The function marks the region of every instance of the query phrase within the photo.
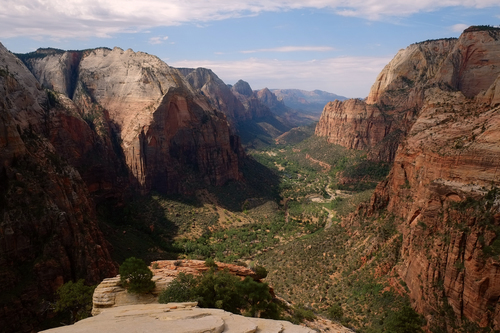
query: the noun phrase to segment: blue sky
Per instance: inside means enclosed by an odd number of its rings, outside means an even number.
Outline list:
[[[307,90],[319,89],[350,97],[365,97],[379,72],[400,49],[418,41],[459,36],[463,29],[471,25],[500,25],[500,0],[418,0],[255,0],[250,2],[242,0],[145,0],[141,1],[115,0],[0,0],[0,40],[10,51],[21,53],[33,51],[40,47],[54,47],[64,49],[83,49],[104,46],[112,48],[116,46],[154,54],[173,67],[209,67],[226,83],[233,84],[239,79],[247,80],[254,89],[269,88],[295,88]]]

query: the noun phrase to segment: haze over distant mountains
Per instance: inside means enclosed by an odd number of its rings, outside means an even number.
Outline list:
[[[272,92],[289,107],[295,110],[315,115],[321,115],[324,107],[328,102],[336,100],[344,101],[348,98],[346,97],[319,90],[310,91],[295,89],[271,89]]]

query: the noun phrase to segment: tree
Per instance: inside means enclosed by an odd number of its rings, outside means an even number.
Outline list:
[[[151,291],[155,288],[155,284],[152,280],[153,274],[151,270],[146,265],[143,260],[133,257],[132,257],[125,260],[119,269],[120,275],[120,280],[123,286],[128,289],[129,292],[134,293],[147,293]]]
[[[77,321],[88,317],[91,315],[92,303],[92,297],[96,286],[86,286],[82,278],[75,283],[72,281],[67,282],[58,288],[57,292],[58,299],[55,305],[55,312],[62,313],[69,313],[70,317],[70,323],[72,324]]]
[[[195,293],[195,289],[197,281],[191,274],[187,274],[180,272],[179,274],[168,286],[159,296],[159,303],[165,304],[172,302],[183,302],[198,301],[198,297]]]
[[[423,332],[421,327],[424,325],[424,321],[422,317],[409,305],[405,304],[400,310],[391,314],[387,319],[385,325],[385,331],[389,333],[416,333]]]
[[[197,277],[180,273],[164,291],[159,295],[159,303],[197,301],[200,307],[211,308],[219,308],[237,314],[243,313],[250,316],[265,318],[279,319],[282,309],[274,302],[267,283],[260,283],[247,276],[243,281],[237,277],[229,273],[228,269],[216,271],[213,267]]]

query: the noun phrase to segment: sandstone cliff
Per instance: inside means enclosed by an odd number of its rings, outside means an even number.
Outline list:
[[[197,308],[193,303],[170,303],[166,304],[130,305],[106,310],[100,315],[83,320],[71,325],[44,331],[42,332],[51,333],[90,333],[98,331],[103,331],[111,333],[128,332],[147,332],[196,333],[207,333],[238,332],[253,333],[258,332],[281,333],[314,333],[314,330],[287,322],[268,319],[254,318],[237,315],[218,309]],[[337,329],[333,333],[346,333],[351,331],[345,329]]]
[[[247,82],[240,80],[231,88],[227,85],[214,73],[210,69],[199,68],[195,69],[181,68],[179,70],[186,78],[193,88],[208,98],[212,106],[223,112],[226,116],[231,125],[241,137],[244,144],[248,144],[252,142],[261,140],[268,143],[272,142],[273,138],[292,128],[290,124],[285,125],[273,112],[279,111],[286,107],[278,102],[275,96],[268,90],[269,94],[262,94],[254,92]],[[273,96],[276,101],[276,104],[267,104],[272,102]],[[281,109],[278,105],[282,105]]]
[[[426,316],[430,327],[438,327],[451,332],[470,321],[482,327],[500,328],[500,194],[498,190],[500,183],[500,110],[496,85],[500,72],[500,29],[473,28],[466,29],[458,40],[426,42],[414,45],[399,53],[379,76],[366,102],[334,102],[337,114],[349,103],[365,109],[372,108],[380,109],[380,104],[398,110],[401,105],[417,107],[411,119],[407,117],[406,125],[393,121],[391,126],[399,127],[406,136],[402,138],[394,157],[394,163],[388,179],[378,186],[369,205],[360,207],[359,216],[388,215],[394,217],[403,238],[400,263],[396,265],[391,274],[402,279],[406,284],[415,308]],[[359,117],[350,122],[344,115],[344,127],[349,123],[363,124]],[[405,92],[404,97],[394,93],[399,83]],[[366,132],[365,138],[378,132],[372,129]],[[405,81],[411,82],[412,87],[404,88]],[[417,58],[405,56],[408,52],[418,56]],[[424,49],[429,55],[422,57]]]
[[[205,97],[197,93],[176,69],[171,68],[156,57],[144,53],[116,48],[71,52],[49,52],[40,49],[37,56],[26,55],[23,59],[34,74],[44,86],[63,94],[73,101],[80,115],[95,127],[95,131],[106,150],[123,159],[128,181],[145,191],[152,189],[169,193],[190,192],[197,182],[201,181],[207,184],[220,185],[231,179],[240,179],[238,166],[239,158],[243,154],[238,137],[232,134],[224,115],[214,109]],[[116,170],[116,157],[102,164],[104,169]],[[91,188],[102,189],[103,184],[97,184]],[[117,174],[110,178],[117,179]]]
[[[326,105],[316,129],[316,135],[327,137],[329,142],[356,149],[370,150],[369,157],[374,160],[393,161],[398,144],[411,127],[423,103],[423,92],[438,73],[445,59],[453,53],[458,40],[452,39],[445,39],[414,44],[399,52],[394,58],[381,72],[374,83],[366,100],[348,100],[343,102],[337,101]]]
[[[2,296],[0,310],[0,325],[5,332],[23,332],[35,329],[44,316],[54,292],[62,283],[79,278],[85,278],[88,283],[95,283],[106,277],[116,274],[116,268],[109,255],[109,246],[98,227],[93,203],[89,198],[88,190],[78,171],[59,155],[55,146],[51,143],[47,121],[51,116],[64,117],[53,104],[53,95],[47,94],[21,61],[9,52],[0,43],[0,256],[0,292]],[[84,121],[74,119],[74,126],[81,128],[89,127]]]

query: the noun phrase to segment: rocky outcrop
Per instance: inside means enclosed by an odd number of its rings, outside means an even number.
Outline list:
[[[48,333],[79,333],[101,331],[109,332],[140,331],[149,332],[198,333],[212,332],[216,333],[227,332],[242,332],[251,333],[255,332],[298,333],[311,333],[316,331],[285,321],[277,321],[269,319],[254,318],[237,315],[218,309],[210,309],[194,307],[192,303],[171,303],[165,304],[131,305],[109,309],[97,316],[82,320],[73,325],[42,331]]]
[[[233,93],[244,106],[245,108],[245,113],[238,116],[242,120],[247,120],[272,116],[272,113],[268,106],[261,103],[258,97],[251,88],[249,84],[242,80],[240,80],[232,86],[231,90]]]
[[[24,55],[23,59],[42,84],[64,95],[73,101],[79,114],[91,124],[105,149],[117,157],[98,164],[104,173],[126,169],[118,175],[114,174],[110,178],[116,180],[126,174],[128,179],[119,181],[134,184],[144,191],[155,190],[168,193],[182,193],[191,192],[198,182],[220,185],[231,179],[239,179],[239,157],[243,155],[238,137],[232,134],[223,114],[214,110],[206,98],[195,92],[179,73],[156,57],[144,53],[114,49],[98,49],[78,52],[78,56],[71,52],[51,52],[37,51],[42,56]],[[96,164],[87,167],[88,175],[82,170],[85,179],[90,179]],[[89,187],[101,190],[109,186],[109,181]],[[124,168],[116,165],[116,159],[123,161]]]
[[[150,268],[154,275],[152,279],[155,283],[155,289],[149,294],[133,294],[129,293],[121,286],[120,277],[118,276],[112,278],[104,279],[96,288],[93,295],[93,304],[92,313],[94,316],[99,314],[103,311],[108,308],[127,305],[158,303],[158,296],[179,273],[198,275],[209,269],[202,260],[159,260],[151,263]],[[245,267],[217,262],[218,269],[227,269],[231,274],[243,278],[247,276],[257,279],[255,272]]]
[[[496,90],[500,69],[495,63],[499,61],[500,43],[500,29],[470,28],[456,41],[450,41],[452,48],[447,54],[441,53],[448,41],[430,42],[438,55],[432,64],[424,66],[411,59],[410,64],[405,64],[403,54],[398,53],[398,68],[425,68],[421,75],[428,78],[428,84],[422,84],[416,117],[398,147],[389,177],[377,187],[369,206],[361,206],[360,215],[388,214],[394,218],[403,237],[400,262],[391,272],[406,283],[409,295],[415,308],[427,317],[429,326],[451,331],[468,320],[482,326],[500,330],[500,242],[500,175],[499,171],[500,151],[500,108],[496,100]],[[367,102],[375,100],[390,105],[388,96],[399,74],[384,70],[386,77],[392,75],[396,79],[388,80],[380,76]],[[398,99],[403,101],[411,97]]]
[[[96,283],[105,277],[115,275],[117,270],[109,254],[109,246],[98,227],[94,204],[90,199],[87,188],[78,171],[59,155],[56,148],[51,142],[47,122],[59,109],[53,108],[53,96],[47,93],[23,64],[0,44],[0,257],[0,292],[2,296],[0,311],[0,325],[5,332],[27,332],[36,329],[39,322],[43,320],[54,292],[59,286],[70,280],[84,278],[89,283]],[[86,125],[83,120],[74,126]]]
[[[201,92],[208,98],[213,106],[225,114],[233,126],[237,126],[238,120],[241,120],[246,111],[244,106],[236,97],[228,86],[214,73],[210,69],[200,68],[195,69],[179,69],[185,76],[187,81],[190,83],[192,87]]]

